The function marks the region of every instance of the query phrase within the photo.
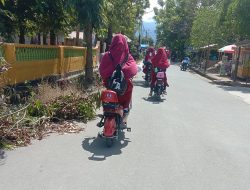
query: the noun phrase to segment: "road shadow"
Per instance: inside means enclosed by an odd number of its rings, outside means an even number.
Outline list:
[[[130,141],[128,137],[127,139],[125,136],[125,132],[121,132],[117,141],[116,139],[112,147],[108,148],[105,143],[105,139],[103,139],[99,137],[90,137],[84,138],[84,140],[82,142],[82,148],[87,151],[91,153],[93,154],[89,157],[88,158],[89,160],[98,161],[102,161],[106,160],[106,158],[114,155],[118,155],[122,153],[122,151],[121,149],[126,147]]]
[[[3,165],[5,162],[7,156],[4,150],[0,149],[0,165]]]
[[[246,94],[250,94],[250,87],[233,86],[228,86],[230,85],[226,86],[228,85],[218,85],[217,83],[217,87],[222,89],[226,91],[230,91],[239,92]],[[210,83],[213,84],[215,83]]]
[[[165,101],[166,99],[165,95],[163,98],[162,96],[160,100],[158,100],[153,96],[150,97],[143,97],[142,99],[148,102],[150,102],[154,104],[160,104],[160,103]]]
[[[134,82],[133,80],[133,85],[136,86],[142,87],[145,88],[149,88],[149,84],[148,86],[145,85],[145,81],[143,80],[144,81],[140,80],[135,80]]]
[[[193,74],[197,74],[197,72],[193,71],[195,70],[189,69],[186,71],[189,72]]]

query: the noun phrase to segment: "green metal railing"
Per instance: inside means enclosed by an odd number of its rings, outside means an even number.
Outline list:
[[[20,47],[16,47],[16,61],[29,61],[42,60],[46,60],[57,59],[59,57],[59,53],[57,48],[34,48]]]
[[[75,57],[85,57],[85,51],[82,49],[77,49],[65,48],[64,51],[64,58]]]

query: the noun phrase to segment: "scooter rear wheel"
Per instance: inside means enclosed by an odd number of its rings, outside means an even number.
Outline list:
[[[112,138],[106,138],[106,145],[108,148],[112,147],[113,143],[114,143],[114,139]]]

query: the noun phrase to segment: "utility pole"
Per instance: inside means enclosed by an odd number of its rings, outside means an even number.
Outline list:
[[[139,21],[139,29],[138,33],[139,31],[138,41],[137,54],[138,58],[139,56],[140,50],[141,46],[140,48],[141,44],[141,39],[142,25],[142,21]]]

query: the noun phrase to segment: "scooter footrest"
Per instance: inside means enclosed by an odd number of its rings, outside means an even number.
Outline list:
[[[103,133],[102,132],[98,132],[98,137],[103,138]]]
[[[98,125],[96,126],[102,128],[100,127],[104,126],[104,122],[99,122],[96,124]]]

